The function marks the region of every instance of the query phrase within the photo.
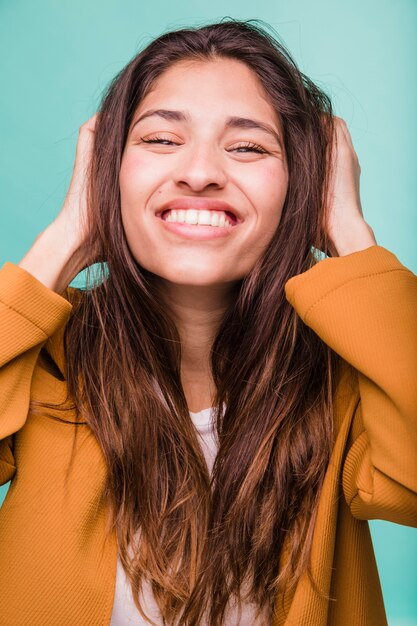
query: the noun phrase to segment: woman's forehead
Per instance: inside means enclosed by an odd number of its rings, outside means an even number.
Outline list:
[[[261,82],[253,70],[237,59],[220,59],[207,61],[196,60],[176,62],[160,75],[137,107],[134,116],[135,121],[150,111],[176,111],[172,114],[162,114],[167,119],[175,120],[190,124],[194,121],[199,121],[202,114],[207,121],[220,117],[258,120],[260,124],[265,123],[279,131],[281,126],[279,116]]]

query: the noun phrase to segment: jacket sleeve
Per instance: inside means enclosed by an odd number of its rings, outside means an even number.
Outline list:
[[[403,265],[394,254],[381,246],[376,245],[342,257],[326,258],[305,272],[289,279],[285,286],[286,297],[304,322],[328,345],[357,371],[360,399],[354,415],[342,471],[342,484],[344,495],[353,516],[359,519],[382,519],[401,524],[417,527],[417,276]]]
[[[11,479],[16,470],[13,457],[12,434],[18,431],[25,424],[28,412],[32,377],[37,359],[43,345],[68,319],[73,307],[67,299],[51,290],[24,269],[10,262],[6,262],[0,270],[0,485]]]

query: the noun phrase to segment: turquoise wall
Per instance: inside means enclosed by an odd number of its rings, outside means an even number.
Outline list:
[[[0,268],[5,261],[19,262],[37,235],[59,212],[70,180],[79,126],[95,112],[102,89],[136,52],[156,36],[169,29],[215,21],[227,15],[242,19],[258,18],[272,25],[293,54],[301,69],[332,96],[336,113],[347,121],[361,166],[361,194],[364,216],[374,230],[378,243],[388,248],[408,267],[417,273],[417,228],[415,163],[417,116],[416,68],[417,64],[417,2],[410,0],[352,0],[343,3],[329,0],[257,0],[256,5],[244,0],[216,0],[200,3],[183,0],[144,3],[136,1],[26,0],[0,1],[0,68],[1,76],[0,133],[2,148],[0,159]],[[417,626],[417,530],[374,520],[371,527],[390,626]],[[0,502],[4,498],[8,484],[0,489]]]

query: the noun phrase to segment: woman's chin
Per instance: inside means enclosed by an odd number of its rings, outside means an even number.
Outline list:
[[[234,282],[240,279],[236,276],[230,274],[230,272],[226,272],[222,273],[217,271],[215,272],[194,267],[195,268],[177,268],[177,271],[170,267],[169,271],[160,271],[156,273],[160,278],[173,285],[195,287],[213,287],[217,285],[221,285]]]

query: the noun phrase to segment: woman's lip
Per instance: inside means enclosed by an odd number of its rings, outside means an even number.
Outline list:
[[[166,229],[171,232],[186,238],[198,240],[205,240],[229,236],[239,224],[239,223],[224,227],[219,227],[207,225],[192,224],[177,222],[167,222],[159,215],[155,216],[160,220]]]

